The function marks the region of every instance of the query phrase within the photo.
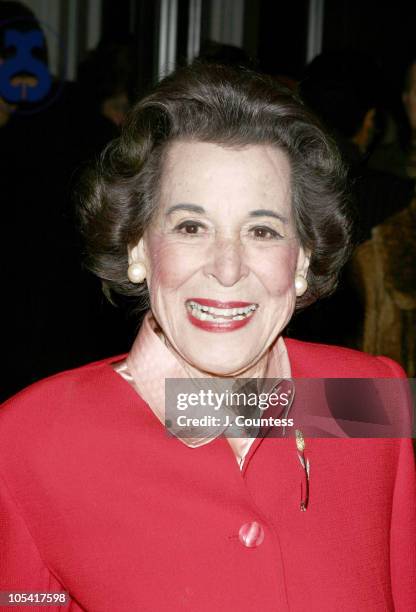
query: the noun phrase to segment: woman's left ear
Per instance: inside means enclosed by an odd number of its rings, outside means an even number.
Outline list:
[[[128,253],[128,264],[135,263],[140,261],[144,263],[146,258],[145,251],[144,238],[142,237],[137,244],[132,245],[128,245],[127,249]]]
[[[127,275],[130,281],[135,284],[139,284],[143,282],[147,275],[146,260],[144,243],[143,236],[135,246],[128,246],[128,261],[129,265],[127,271]]]

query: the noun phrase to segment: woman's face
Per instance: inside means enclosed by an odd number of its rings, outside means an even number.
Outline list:
[[[308,260],[297,239],[291,206],[290,165],[284,152],[270,146],[258,145],[235,149],[204,142],[175,142],[169,147],[162,175],[158,214],[138,245],[129,252],[130,261],[145,261],[152,311],[171,347],[187,362],[201,371],[220,376],[241,374],[256,366],[291,318],[295,306],[296,296],[294,281],[297,273],[306,276]]]

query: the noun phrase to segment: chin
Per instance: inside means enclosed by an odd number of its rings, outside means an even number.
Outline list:
[[[230,364],[224,364],[223,366],[216,364],[210,368],[206,370],[209,373],[214,376],[223,377],[228,377],[237,376],[237,374],[241,369],[241,367],[236,367],[230,368]]]

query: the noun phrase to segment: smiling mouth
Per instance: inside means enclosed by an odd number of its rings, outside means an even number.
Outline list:
[[[186,300],[186,307],[189,313],[196,319],[203,322],[218,324],[228,324],[232,322],[236,322],[243,321],[250,318],[260,305],[255,303],[237,302],[219,302],[204,299],[200,301],[190,300]]]

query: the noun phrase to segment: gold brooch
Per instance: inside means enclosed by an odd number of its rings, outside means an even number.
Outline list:
[[[306,511],[308,506],[309,500],[309,490],[310,470],[310,466],[309,459],[306,458],[304,453],[305,449],[305,442],[303,434],[301,430],[295,430],[296,440],[296,446],[298,451],[298,455],[301,465],[303,469],[303,479],[301,483],[301,492],[300,511]]]

